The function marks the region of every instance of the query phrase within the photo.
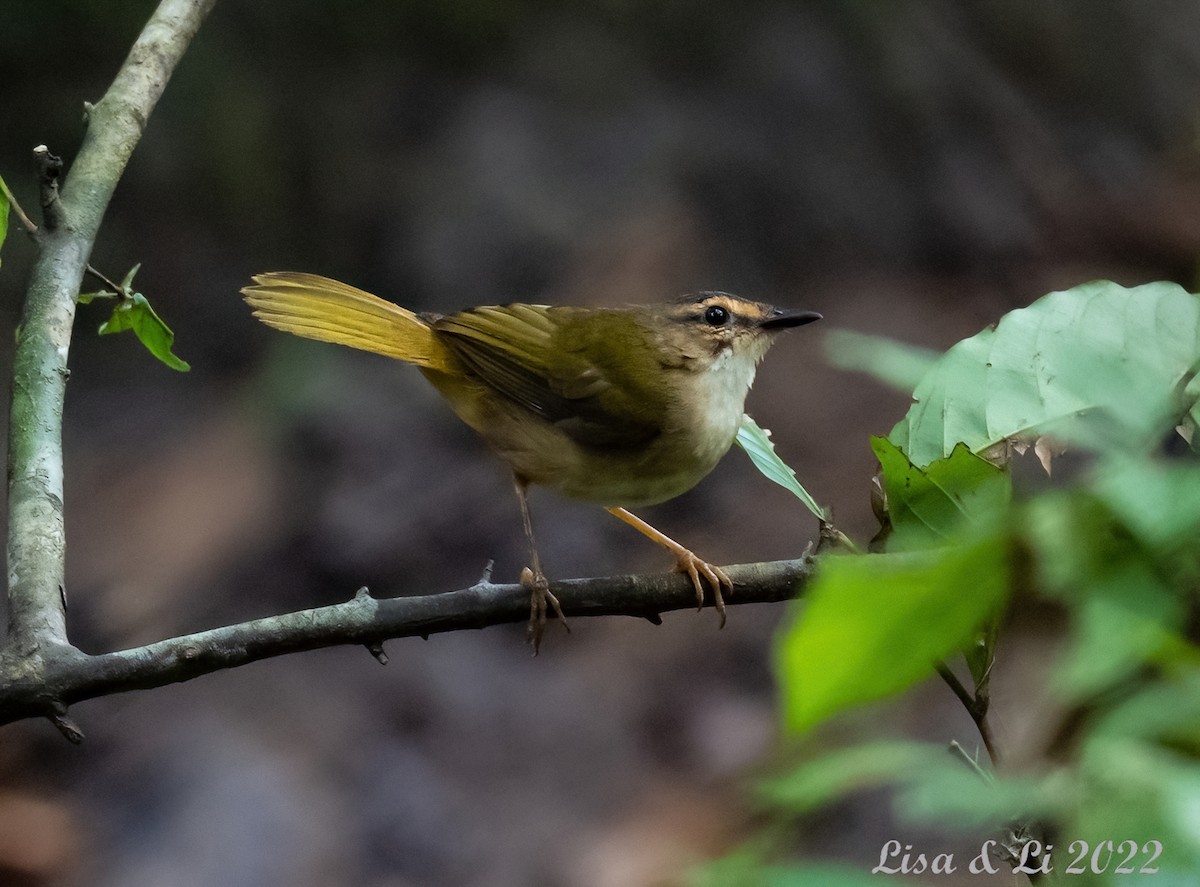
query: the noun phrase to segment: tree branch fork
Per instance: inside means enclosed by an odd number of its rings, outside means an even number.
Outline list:
[[[364,587],[346,602],[272,616],[171,638],[139,647],[93,655],[65,643],[45,642],[35,651],[21,651],[10,644],[0,655],[0,725],[31,717],[48,717],[73,743],[82,740],[82,731],[66,714],[69,704],[122,692],[159,687],[276,656],[338,645],[363,645],[379,662],[387,664],[382,641],[527,621],[529,614],[529,590],[520,584],[492,584],[489,570],[480,581],[466,589],[427,595],[375,598]],[[633,616],[659,623],[663,612],[695,607],[695,589],[685,575],[675,573],[564,580],[550,584],[568,617]],[[803,558],[726,567],[736,590],[727,605],[779,602],[799,595],[813,571],[813,558]]]

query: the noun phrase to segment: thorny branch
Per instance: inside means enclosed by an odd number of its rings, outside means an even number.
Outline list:
[[[275,656],[336,645],[360,644],[384,664],[383,640],[523,622],[529,618],[529,591],[520,584],[494,584],[486,577],[471,587],[457,591],[411,597],[373,598],[365,588],[344,603],[269,617],[173,638],[136,648],[92,656],[66,646],[44,657],[44,672],[35,678],[10,677],[8,652],[0,660],[0,725],[27,717],[48,716],[70,741],[80,742],[83,732],[66,715],[66,706],[85,699],[138,689],[158,687]],[[625,615],[646,618],[657,624],[661,612],[695,607],[695,589],[686,575],[670,574],[565,580],[550,584],[568,617]],[[782,601],[800,594],[814,567],[811,558],[725,567],[736,588],[727,605]]]

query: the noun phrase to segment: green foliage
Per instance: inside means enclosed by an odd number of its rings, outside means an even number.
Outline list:
[[[141,265],[135,265],[126,276],[116,292],[102,291],[82,294],[77,298],[82,305],[99,298],[114,298],[118,300],[109,319],[100,326],[98,332],[103,335],[132,330],[143,345],[158,359],[172,369],[183,372],[189,371],[191,366],[173,353],[174,333],[157,314],[143,294],[132,290],[132,281]]]
[[[924,743],[888,740],[880,740],[834,750],[798,765],[782,775],[765,780],[757,787],[757,799],[765,805],[793,813],[813,811],[851,792],[880,787],[946,762],[948,758],[942,751]]]
[[[825,329],[822,341],[826,357],[830,364],[839,368],[866,372],[888,385],[908,394],[929,371],[937,360],[938,353],[879,336],[874,336],[849,330]]]
[[[100,334],[109,334],[128,330],[132,330],[145,347],[162,362],[173,369],[186,372],[191,367],[171,351],[175,336],[153,309],[143,294],[135,293],[131,298],[123,300],[116,305],[110,318],[99,329]]]
[[[825,865],[808,867],[803,870],[768,864],[761,855],[750,850],[742,850],[694,874],[689,881],[690,887],[879,887],[879,878],[845,866]]]
[[[800,732],[851,706],[894,694],[929,676],[931,664],[968,645],[979,628],[1001,603],[1008,590],[1008,548],[1002,536],[986,535],[972,543],[921,552],[827,559],[809,588],[803,606],[796,608],[777,645],[776,669],[782,695],[782,715],[785,726]]]
[[[1007,504],[1011,494],[1011,483],[1007,472],[971,453],[964,445],[957,445],[948,457],[935,461],[923,469],[913,465],[899,448],[886,438],[871,437],[871,447],[880,463],[891,528],[896,532],[890,537],[890,549],[894,551],[925,548],[952,539],[966,522],[986,518]]]
[[[857,791],[890,787],[897,819],[947,830],[982,830],[1014,853],[1032,849],[1031,868],[1041,864],[1036,841],[1054,835],[1053,872],[1073,883],[1123,883],[1115,868],[1132,852],[1135,875],[1144,864],[1158,870],[1154,883],[1195,883],[1200,864],[1200,651],[1193,639],[1200,600],[1200,460],[1179,445],[1158,451],[1196,411],[1194,369],[1200,362],[1200,302],[1171,283],[1129,288],[1095,282],[1046,297],[1005,317],[996,327],[953,346],[919,382],[912,409],[887,438],[872,438],[885,496],[885,552],[827,558],[778,635],[776,663],[783,726],[793,734],[793,763],[757,787],[756,800],[785,823]],[[1021,767],[990,768],[964,755],[978,740],[948,735],[958,749],[879,737],[830,749],[828,732],[813,729],[868,701],[886,699],[930,676],[935,661],[962,667],[956,654],[965,654],[972,717],[985,717],[1000,607],[1012,601],[1059,613],[1067,629],[1044,686],[1009,689],[1009,693],[1039,692],[1040,747],[1024,750]],[[704,871],[699,884],[839,883],[822,868],[778,864],[780,828],[763,840]],[[1045,454],[1066,444],[1091,456],[1068,482],[1032,492],[1015,490],[1007,467],[1011,448],[1040,439]],[[892,380],[901,374],[867,349],[860,368]],[[1087,841],[1081,879],[1066,874]],[[874,860],[836,877],[865,877]]]
[[[784,463],[776,452],[768,430],[763,429],[748,415],[744,415],[736,437],[736,442],[747,454],[753,463],[764,476],[791,492],[800,499],[809,510],[822,521],[827,520],[828,511],[818,504],[797,480],[794,470]]]
[[[1178,423],[1196,401],[1192,378],[1200,349],[1200,300],[1173,283],[1155,283],[1128,289],[1103,280],[1045,296],[1028,307],[1008,313],[994,329],[987,329],[951,347],[914,390],[914,405],[888,437],[919,467],[946,456],[961,442],[976,454],[1008,441],[1022,442],[1047,435],[1085,449],[1138,452],[1157,442],[1158,434]]]

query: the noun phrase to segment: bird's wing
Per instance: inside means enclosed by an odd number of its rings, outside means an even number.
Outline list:
[[[521,304],[477,308],[436,319],[432,325],[437,334],[473,375],[513,402],[558,427],[580,444],[601,447],[629,447],[643,444],[661,433],[651,404],[639,402],[614,377],[611,350],[580,333],[585,315],[582,309]]]

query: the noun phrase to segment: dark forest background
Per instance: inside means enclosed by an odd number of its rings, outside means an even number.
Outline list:
[[[1046,292],[1092,279],[1195,283],[1200,230],[1200,3],[1164,0],[737,3],[370,0],[220,0],[167,91],[111,205],[92,263],[114,278],[142,261],[137,283],[174,329],[190,374],[171,373],[126,337],[96,337],[104,306],[80,308],[66,416],[70,626],[75,642],[92,652],[348,597],[363,583],[382,596],[469,586],[494,557],[498,579],[513,581],[525,560],[518,512],[505,471],[410,367],[273,333],[252,320],[237,291],[259,270],[305,270],[337,277],[421,311],[514,300],[618,305],[713,288],[826,314],[824,323],[786,336],[765,362],[748,408],[846,533],[871,536],[869,433],[886,432],[905,410],[906,398],[827,365],[821,327],[861,329],[940,349]],[[722,633],[712,612],[672,614],[660,628],[635,619],[577,620],[570,638],[553,629],[535,661],[518,626],[387,644],[386,669],[355,648],[285,658],[155,691],[77,705],[87,742],[70,748],[46,722],[4,727],[0,741],[0,884],[25,885],[452,885],[601,887],[674,883],[692,863],[727,851],[754,828],[744,786],[776,749],[769,642],[783,607],[736,607]],[[81,136],[82,102],[98,100],[153,6],[145,0],[15,0],[0,25],[0,171],[29,210],[37,206],[29,149],[43,142],[70,161]],[[809,514],[734,452],[699,488],[645,516],[717,564],[797,556],[817,530]],[[663,553],[599,510],[535,493],[532,503],[547,572],[560,577],[663,570]],[[1001,742],[1018,743],[1034,726],[1025,693],[1055,647],[1055,625],[1018,612],[997,666],[996,716]],[[896,829],[877,797],[845,805],[799,830],[797,853],[870,865]],[[933,683],[868,717],[926,738],[973,740],[970,723],[946,688]],[[0,319],[14,325],[33,249],[14,231],[0,267]]]

